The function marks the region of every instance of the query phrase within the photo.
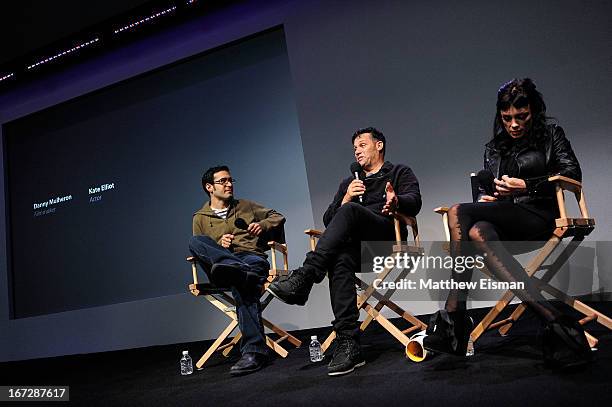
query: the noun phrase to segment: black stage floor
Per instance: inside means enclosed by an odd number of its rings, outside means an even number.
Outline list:
[[[439,406],[558,405],[607,405],[612,381],[612,333],[599,325],[589,324],[590,331],[601,340],[593,363],[578,371],[562,372],[551,371],[543,366],[539,342],[539,321],[528,312],[511,331],[511,335],[502,338],[495,332],[489,332],[476,343],[476,355],[467,359],[440,355],[418,365],[405,358],[402,346],[375,322],[363,334],[362,342],[367,365],[344,377],[327,377],[325,363],[311,364],[308,359],[308,340],[311,334],[326,335],[330,328],[298,331],[294,334],[305,342],[302,348],[291,350],[287,359],[275,359],[272,364],[260,372],[244,377],[231,377],[227,371],[239,356],[234,352],[228,359],[216,354],[203,369],[185,377],[179,374],[180,351],[187,348],[194,359],[201,355],[211,341],[121,351],[4,363],[0,364],[3,385],[69,385],[71,405],[196,406],[344,406],[348,405],[391,406]],[[610,315],[612,303],[597,303],[595,307]],[[475,310],[473,316],[481,316],[483,310]]]

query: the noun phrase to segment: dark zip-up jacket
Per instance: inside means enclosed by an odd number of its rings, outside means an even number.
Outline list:
[[[386,161],[378,172],[367,177],[362,173],[359,178],[364,182],[366,191],[363,195],[363,203],[360,203],[358,197],[353,197],[352,202],[358,203],[380,215],[386,200],[386,194],[385,190],[387,182],[391,182],[398,199],[398,212],[411,216],[416,216],[421,208],[422,204],[418,181],[412,170],[407,166],[400,164],[394,165],[390,162]],[[332,202],[329,206],[324,215],[323,220],[326,227],[332,220],[336,212],[340,207],[349,185],[354,180],[354,176],[345,179],[341,182],[338,190]]]
[[[242,199],[234,199],[230,204],[225,220],[214,213],[210,206],[210,201],[193,215],[193,235],[207,235],[220,244],[221,237],[225,234],[234,234],[234,239],[229,249],[234,252],[252,252],[267,257],[265,253],[269,248],[267,244],[269,231],[285,224],[285,218],[281,214],[272,209],[267,208],[253,201]],[[259,223],[263,229],[259,237],[250,235],[246,229],[247,225],[254,222]]]
[[[561,127],[555,124],[546,125],[545,133],[540,146],[536,149],[527,145],[513,154],[509,158],[515,160],[518,170],[517,177],[526,180],[527,192],[510,198],[516,203],[545,205],[554,208],[555,196],[555,190],[553,185],[546,180],[552,175],[562,175],[579,181],[583,178],[580,166],[574,152]],[[484,162],[484,168],[490,170],[498,180],[505,174],[500,174],[500,166],[502,158],[499,151],[495,147],[495,143],[493,140],[485,145]],[[482,195],[485,191],[480,191]]]

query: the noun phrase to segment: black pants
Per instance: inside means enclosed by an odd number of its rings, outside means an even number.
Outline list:
[[[394,232],[393,219],[374,212],[356,203],[349,202],[341,206],[320,238],[315,251],[309,252],[302,268],[313,275],[315,282],[321,282],[328,273],[332,309],[335,318],[332,322],[334,330],[338,333],[355,337],[359,335],[359,327],[358,323],[359,313],[356,304],[355,273],[360,270],[360,257],[361,241],[381,241],[394,239]]]
[[[473,250],[485,254],[485,265],[497,280],[508,282],[523,282],[525,289],[513,290],[514,294],[533,310],[543,319],[549,321],[560,314],[543,296],[528,276],[521,265],[500,241],[541,241],[549,239],[555,226],[554,221],[556,214],[554,210],[539,209],[507,201],[457,204],[450,208],[448,214],[452,256],[467,255],[474,254]],[[446,311],[464,310],[468,291],[451,290],[446,303]],[[456,281],[471,281],[472,269],[460,273],[453,271],[452,277]],[[474,242],[468,246],[460,244],[466,241]],[[471,252],[466,254],[466,249]]]

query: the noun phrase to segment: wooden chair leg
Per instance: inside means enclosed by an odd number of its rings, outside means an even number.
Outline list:
[[[283,358],[287,358],[288,352],[277,343],[268,337],[266,335],[266,344],[280,356]]]
[[[233,330],[237,327],[238,323],[236,320],[232,320],[228,325],[221,333],[218,337],[204,354],[198,361],[196,364],[196,366],[199,370],[204,364],[221,345],[226,338],[230,335]]]
[[[484,333],[497,317],[510,302],[514,296],[510,291],[507,291],[502,297],[495,305],[487,314],[476,326],[472,332],[470,336],[472,341],[476,342],[480,336]]]
[[[325,353],[325,352],[329,347],[336,337],[336,332],[334,331],[332,331],[328,337],[326,339],[321,345],[322,352]]]
[[[398,305],[385,296],[377,292],[375,292],[372,296],[379,301],[374,308],[379,311],[385,306],[390,309],[405,320],[416,328],[409,331],[418,330],[423,330],[427,329],[427,325],[410,313],[406,311]],[[360,329],[364,331],[374,319],[368,314],[362,323]]]
[[[541,281],[549,282],[569,259],[580,243],[584,239],[581,237],[574,237],[570,243],[549,267],[542,277]],[[499,330],[500,335],[506,336],[513,325],[520,317],[526,309],[526,304],[519,304],[510,316],[511,322],[500,327]],[[551,250],[546,257],[542,259],[538,259],[528,266],[528,275],[535,280],[535,272],[540,269],[540,268],[544,262],[552,252]],[[559,244],[560,240],[555,247]]]
[[[238,332],[234,337],[231,342],[226,345],[222,352],[223,356],[228,357],[230,353],[233,348],[240,340],[242,336],[242,334],[239,330]]]
[[[409,340],[408,336],[401,331],[397,327],[381,314],[370,305],[366,303],[365,308],[366,312],[371,315],[374,319],[397,339],[404,347],[408,345]]]
[[[360,294],[357,294],[357,307],[359,311],[367,304],[367,300],[373,295],[377,292],[373,285],[368,285],[360,279],[356,277],[357,284],[365,289],[364,293]],[[336,337],[336,332],[332,331],[325,341],[321,344],[321,348],[323,353],[327,350]],[[381,273],[379,278],[384,280],[393,269],[394,268],[387,268]],[[372,318],[368,315],[366,318],[366,326]]]
[[[288,341],[296,347],[300,347],[302,343],[302,341],[301,341],[283,329],[274,324],[267,320],[268,319],[263,318],[263,322],[264,326],[270,329],[274,332],[281,337],[286,337],[287,341]]]
[[[488,329],[498,316],[514,297],[513,292],[509,290],[504,293],[502,297],[483,319],[474,329],[471,334],[471,337],[474,342]],[[530,278],[537,271],[553,252],[560,242],[565,230],[557,229],[553,235],[544,246],[525,268],[526,273]],[[507,320],[503,327],[510,324],[512,322]]]
[[[379,323],[402,343],[407,342],[406,334],[418,329],[427,329],[425,324],[390,300],[389,297],[397,290],[388,290],[383,294],[379,293],[373,285],[369,285],[356,276],[357,284],[364,289],[364,293],[357,295],[357,305],[358,309],[365,309],[367,314],[360,326],[360,330],[364,331],[374,319]],[[411,323],[413,326],[404,331],[400,330],[387,319],[380,314],[380,311],[385,305],[407,321]],[[332,331],[322,344],[322,351],[325,352],[336,337],[335,331]],[[379,275],[378,279],[384,280],[394,268],[387,268]],[[373,307],[367,302],[372,296],[379,302]],[[404,271],[395,279],[397,281],[405,276],[408,272]]]

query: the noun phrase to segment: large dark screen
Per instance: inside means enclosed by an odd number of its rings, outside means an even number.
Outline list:
[[[191,214],[201,206],[205,198],[200,183],[201,171],[222,161],[231,165],[246,188],[275,167],[288,167],[302,155],[283,31],[275,30],[142,75],[4,124],[3,129],[6,157],[5,171],[8,188],[9,263],[12,316],[18,318],[185,292],[188,281],[184,261],[191,229]],[[287,152],[279,155],[269,154],[269,146],[283,145]],[[266,204],[266,197],[254,195]]]

